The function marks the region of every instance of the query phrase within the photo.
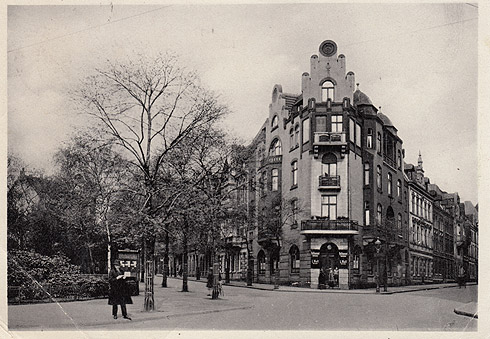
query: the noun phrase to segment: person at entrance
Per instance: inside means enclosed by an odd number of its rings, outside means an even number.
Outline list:
[[[207,277],[207,282],[206,286],[208,289],[208,295],[206,296],[211,296],[212,291],[213,287],[213,282],[214,278],[212,270],[212,267],[210,267],[209,270]]]
[[[328,284],[330,288],[333,288],[335,285],[334,273],[332,267],[329,268],[328,277]]]
[[[334,269],[333,274],[336,287],[337,286],[339,286],[339,270],[337,266]]]
[[[132,320],[127,314],[126,304],[131,304],[133,303],[131,298],[129,289],[126,282],[126,277],[121,270],[119,262],[115,261],[111,270],[109,274],[109,295],[108,304],[112,306],[112,314],[114,319],[117,319],[117,315],[118,305],[120,305],[122,314],[124,319]]]

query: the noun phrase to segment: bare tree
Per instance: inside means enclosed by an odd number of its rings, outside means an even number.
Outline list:
[[[142,188],[145,198],[140,211],[147,217],[140,230],[142,234],[146,260],[153,262],[156,232],[160,226],[155,220],[162,209],[168,206],[168,201],[157,202],[160,168],[167,154],[180,143],[194,133],[206,130],[220,119],[227,110],[224,106],[218,104],[216,96],[200,86],[196,75],[180,67],[175,56],[168,54],[163,54],[154,59],[142,57],[138,61],[116,64],[109,64],[107,68],[98,70],[95,76],[87,78],[80,89],[75,93],[82,110],[99,121],[116,144],[120,146],[142,176]],[[144,288],[151,291],[145,298],[145,310],[152,310],[154,306],[153,289]],[[152,276],[154,272],[146,272]]]

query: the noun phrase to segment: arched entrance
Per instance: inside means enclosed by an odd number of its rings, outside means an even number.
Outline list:
[[[332,270],[339,267],[339,251],[337,246],[333,243],[326,243],[321,246],[319,259],[321,268],[329,270],[331,268]]]

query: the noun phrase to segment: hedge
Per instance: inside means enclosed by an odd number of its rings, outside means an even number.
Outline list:
[[[81,299],[101,297],[107,297],[109,287],[106,275],[89,275],[81,274],[79,267],[70,263],[67,257],[59,255],[51,257],[43,256],[35,252],[21,251],[9,251],[7,258],[8,260],[8,296],[9,302],[16,302],[42,300],[63,299]]]

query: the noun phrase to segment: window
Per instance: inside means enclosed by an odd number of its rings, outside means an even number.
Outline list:
[[[364,214],[365,224],[366,226],[370,225],[370,212],[369,207],[370,209],[369,201],[365,201],[364,206]]]
[[[400,201],[401,201],[402,197],[402,189],[401,182],[399,179],[397,182],[397,196]]]
[[[267,174],[268,173],[264,172],[261,174],[260,183],[260,193],[262,197],[265,193],[265,187],[267,187]]]
[[[387,174],[388,180],[388,184],[387,182],[388,188],[387,186],[388,190],[388,195],[392,196],[392,174],[390,173]]]
[[[326,153],[322,158],[322,171],[323,175],[328,176],[336,176],[337,174],[337,157],[332,153]]]
[[[292,223],[293,225],[297,225],[297,221],[298,205],[298,200],[294,199],[295,200],[291,200],[291,205],[292,219]]]
[[[332,118],[331,127],[331,131],[334,132],[342,132],[343,128],[342,127],[342,115],[332,115],[331,120]]]
[[[377,216],[377,221],[378,225],[381,225],[382,219],[382,206],[383,205],[379,204],[377,206],[377,213],[376,218]]]
[[[364,185],[369,185],[370,183],[370,165],[369,163],[365,163],[364,166]]]
[[[356,125],[356,145],[360,147],[361,147],[361,142],[362,138],[361,131],[361,125],[357,124]]]
[[[300,265],[300,256],[299,249],[296,245],[292,245],[289,252],[290,256],[290,265],[291,273],[299,273]]]
[[[279,170],[277,169],[272,169],[271,174],[272,191],[278,191],[279,185]]]
[[[349,137],[351,142],[355,143],[355,123],[353,119],[349,119]]]
[[[379,131],[377,134],[377,142],[376,149],[379,154],[381,154],[381,134]]]
[[[322,85],[322,101],[325,102],[329,99],[333,101],[334,99],[334,93],[335,87],[332,81],[326,80]]]
[[[367,130],[368,136],[367,134],[366,147],[370,149],[373,147],[373,130],[370,128],[368,128]]]
[[[325,116],[316,116],[316,132],[326,132],[327,130],[327,117]]]
[[[336,211],[337,203],[337,197],[334,195],[323,195],[322,197],[321,204],[322,202],[321,211],[323,217],[327,217],[330,220],[336,220],[337,214],[337,209]]]
[[[279,116],[275,115],[272,120],[271,127],[271,129],[276,129],[274,128],[278,127],[278,117]]]
[[[280,140],[278,139],[274,139],[270,146],[269,155],[271,156],[278,155],[282,155],[282,144]]]
[[[298,123],[295,127],[295,135],[294,140],[295,146],[298,146],[299,144],[299,138],[300,128]]]
[[[402,216],[399,212],[397,220],[397,227],[399,232],[401,232],[402,228]]]
[[[402,151],[398,150],[397,159],[397,164],[399,169],[402,169],[402,159],[401,152]]]
[[[309,141],[310,134],[310,130],[309,119],[304,119],[302,123],[303,129],[302,140],[303,144]]]
[[[412,191],[411,200],[412,200],[411,203],[411,212],[414,213],[416,212],[415,201],[416,203],[415,199],[415,195]]]
[[[258,256],[257,257],[259,274],[265,274],[266,268],[265,257],[265,253],[261,250],[258,254]]]
[[[290,130],[290,149],[294,148],[296,144],[294,140],[294,130],[292,127]]]
[[[291,165],[292,177],[292,186],[297,186],[298,182],[297,181],[298,163],[297,161],[293,161]]]
[[[382,171],[380,166],[378,164],[377,169],[377,186],[378,190],[381,190],[382,188]]]

